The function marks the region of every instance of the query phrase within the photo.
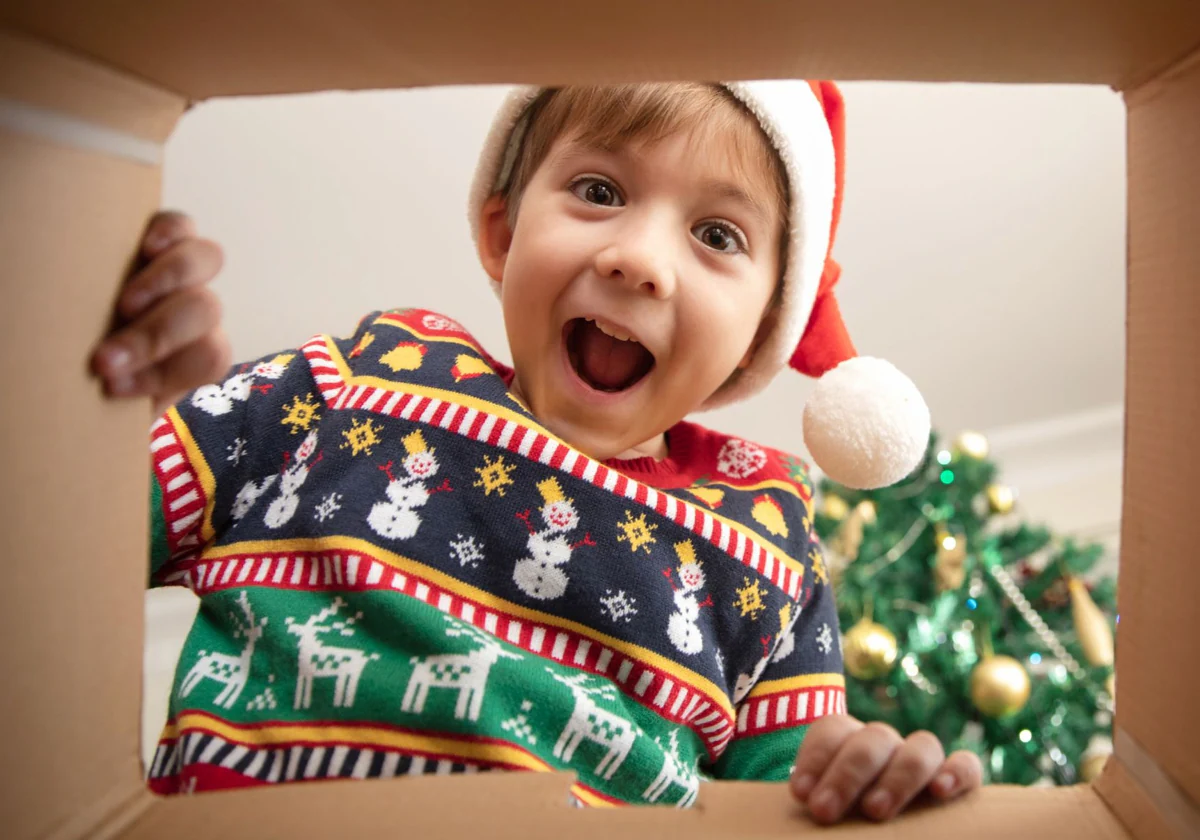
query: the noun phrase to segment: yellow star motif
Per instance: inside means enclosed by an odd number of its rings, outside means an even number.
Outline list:
[[[811,562],[811,566],[814,577],[822,583],[828,583],[828,579],[827,570],[821,553],[815,549],[811,549],[809,555],[809,559]]]
[[[372,454],[373,447],[381,442],[379,435],[382,428],[369,419],[364,423],[360,424],[357,419],[352,419],[352,425],[350,429],[342,432],[345,442],[341,444],[340,449],[350,448],[352,456],[356,456],[364,452],[368,455]]]
[[[505,489],[514,483],[511,478],[511,473],[516,470],[516,465],[505,464],[503,456],[499,456],[493,461],[490,456],[484,455],[485,466],[473,468],[479,478],[472,486],[484,488],[485,496],[490,496],[494,490],[502,498],[505,494]]]
[[[294,435],[300,430],[309,431],[311,424],[320,419],[320,415],[317,411],[318,406],[312,394],[307,394],[302,402],[297,395],[287,404],[281,408],[285,413],[284,418],[280,421],[282,425],[290,426],[290,433]]]
[[[649,545],[657,542],[652,532],[658,528],[657,524],[647,523],[644,512],[634,519],[631,511],[625,510],[626,520],[618,523],[618,529],[623,532],[616,537],[619,542],[628,542],[632,553],[642,549],[648,554],[650,553]]]
[[[757,579],[751,582],[749,578],[744,577],[744,586],[737,589],[738,598],[732,604],[739,609],[743,617],[749,616],[753,620],[757,620],[758,616],[765,610],[765,604],[762,597],[766,592],[761,586]]]

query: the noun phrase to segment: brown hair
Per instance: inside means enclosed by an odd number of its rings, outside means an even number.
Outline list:
[[[749,181],[766,181],[760,187],[770,190],[769,203],[776,208],[781,227],[786,231],[788,195],[787,178],[781,160],[744,104],[723,86],[703,83],[647,83],[604,86],[576,86],[547,89],[532,102],[526,116],[526,130],[520,142],[511,175],[500,191],[507,203],[510,226],[514,225],[523,192],[556,140],[569,132],[582,142],[608,151],[632,142],[656,142],[683,128],[699,130],[695,141],[702,143],[718,135],[727,143],[732,142],[734,162]],[[786,247],[786,236],[782,236],[781,249]]]

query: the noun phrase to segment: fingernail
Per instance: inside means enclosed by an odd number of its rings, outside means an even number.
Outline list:
[[[947,795],[953,791],[956,783],[955,777],[949,773],[942,773],[936,777],[933,783],[933,788],[935,793],[941,796]]]
[[[132,356],[129,350],[119,345],[114,345],[104,348],[101,352],[101,364],[110,374],[114,374],[118,373],[129,366],[132,360]]]
[[[120,396],[130,394],[134,390],[135,380],[133,376],[119,376],[109,380],[109,389],[111,394],[115,396]]]
[[[150,292],[143,290],[132,293],[127,297],[125,303],[126,309],[131,315],[135,314],[144,308],[150,299]]]
[[[146,247],[151,250],[156,251],[163,249],[168,245],[170,241],[166,235],[156,233],[146,236],[145,243]]]
[[[792,779],[792,788],[796,796],[802,799],[808,796],[815,784],[815,777],[805,774]]]
[[[892,796],[887,790],[876,790],[867,796],[863,803],[863,807],[869,816],[878,819],[882,819],[888,816],[892,807]]]
[[[816,794],[809,803],[810,810],[819,817],[826,819],[835,819],[840,811],[840,803],[838,795],[828,788]]]

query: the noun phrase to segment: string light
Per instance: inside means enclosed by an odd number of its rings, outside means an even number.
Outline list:
[[[940,472],[940,479],[943,484],[948,485],[952,484],[955,479],[955,473],[951,470],[947,469]]]

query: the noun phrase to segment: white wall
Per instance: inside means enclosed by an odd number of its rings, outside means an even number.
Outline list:
[[[846,269],[839,299],[861,352],[889,357],[909,373],[925,392],[938,427],[949,434],[968,426],[994,431],[995,453],[1023,494],[1024,514],[1114,541],[1119,510],[1124,278],[1124,110],[1117,95],[1102,88],[930,85],[858,83],[844,85],[848,109],[848,186],[837,255]],[[460,88],[215,101],[187,114],[168,144],[163,203],[195,215],[202,232],[224,245],[228,265],[218,284],[237,358],[249,358],[297,344],[315,332],[346,333],[373,308],[414,305],[452,313],[500,358],[507,358],[499,310],[472,251],[463,207],[474,160],[502,88]],[[171,671],[195,601],[186,593],[152,593],[147,603],[145,742],[152,745],[162,719]],[[781,375],[761,399],[714,413],[706,422],[780,448],[801,451],[799,411],[809,385],[799,376]]]

